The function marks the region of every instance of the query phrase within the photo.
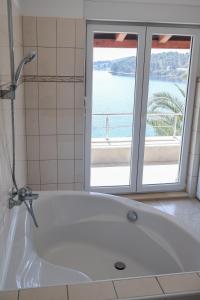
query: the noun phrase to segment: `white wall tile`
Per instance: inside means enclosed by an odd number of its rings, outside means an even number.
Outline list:
[[[85,58],[84,54],[85,56],[85,51],[82,49],[76,49],[75,52],[75,75],[78,76],[84,76],[84,70]]]
[[[74,159],[74,135],[58,135],[57,138],[58,155],[58,159]]]
[[[40,184],[40,166],[39,161],[28,161],[28,184]]]
[[[86,34],[86,23],[84,19],[76,19],[76,48],[85,48]]]
[[[23,45],[26,46],[37,46],[37,41],[36,24],[36,17],[27,16],[29,17],[24,16],[23,19]]]
[[[84,183],[75,183],[74,186],[74,190],[79,191],[83,191],[84,189]]]
[[[75,163],[75,182],[79,182],[80,183],[84,182],[84,164],[83,160],[77,160],[76,158]]]
[[[58,190],[57,185],[58,184],[45,184],[43,185],[42,183],[41,187],[41,191],[54,191]]]
[[[33,191],[40,191],[41,189],[41,188],[40,184],[30,184],[28,185],[32,190]]]
[[[7,47],[7,49],[9,45],[8,30],[8,25],[7,16],[6,16],[2,14],[0,18],[0,34],[1,38],[0,43],[0,47]]]
[[[27,148],[28,160],[40,161],[40,169],[42,180],[41,185],[41,189],[54,189],[59,181],[58,187],[64,189],[65,183],[67,189],[75,189],[74,180],[76,180],[76,189],[83,189],[83,170],[84,144],[84,90],[85,86],[83,82],[27,82],[25,86],[26,108]],[[26,68],[25,74],[30,75],[51,76],[84,76],[85,34],[85,21],[81,19],[48,18],[44,17],[25,17],[23,21],[24,33],[26,41],[24,49],[25,54],[30,50],[37,50],[38,58]],[[58,170],[59,180],[54,167],[54,172],[48,174],[47,170],[52,169],[52,164],[58,164]],[[35,136],[31,141],[31,135]],[[23,124],[19,124],[20,129]]]
[[[75,19],[58,18],[57,21],[57,46],[60,47],[75,47]]]
[[[70,82],[68,83],[57,83],[57,107],[60,109],[64,108],[69,109],[73,109],[74,107],[74,83]]]
[[[47,47],[56,47],[56,18],[51,17],[37,17],[37,32],[38,46]]]
[[[74,134],[74,110],[67,109],[59,110],[61,109],[57,110],[57,130],[58,134]]]
[[[26,137],[27,143],[27,159],[30,160],[35,160],[39,161],[39,136],[28,136]]]
[[[17,117],[15,119],[15,134],[18,135],[25,135],[26,122],[25,121],[25,109],[18,109],[16,106],[15,110],[15,114]]]
[[[68,184],[58,184],[58,190],[66,191],[70,191],[74,190],[74,184],[72,183]]]
[[[56,133],[56,110],[46,109],[41,109],[43,110],[39,110],[39,125],[40,135],[55,135]]]
[[[84,135],[75,135],[75,159],[83,159],[84,157]]]
[[[57,48],[57,75],[62,76],[74,76],[75,72],[75,52],[73,48]],[[77,67],[78,69],[78,66]]]
[[[25,104],[26,109],[38,109],[38,83],[34,82],[26,82],[24,86],[24,90]]]
[[[84,134],[84,119],[85,117],[84,110],[78,109],[76,109],[75,112],[75,134]]]
[[[39,47],[38,50],[38,75],[49,76],[55,76],[56,74],[56,48],[45,48]]]
[[[37,85],[39,85],[39,108],[42,109],[46,109],[44,108],[51,109],[56,109],[57,104],[56,103],[56,83],[54,82],[41,82]]]
[[[48,184],[57,183],[57,160],[48,160],[46,161],[40,161],[41,179],[41,184]]]
[[[27,109],[26,112],[26,134],[29,135],[38,135],[39,133],[39,125],[38,110],[31,109]]]
[[[57,139],[56,135],[52,135],[46,136],[42,135],[44,136],[40,136],[40,160],[46,160],[53,159],[57,159]]]
[[[85,91],[84,83],[80,82],[79,83],[75,83],[75,108],[79,108],[83,109],[84,107],[84,95],[85,97],[84,93],[85,95],[84,91]]]
[[[58,160],[58,183],[73,183],[74,181],[74,160]]]

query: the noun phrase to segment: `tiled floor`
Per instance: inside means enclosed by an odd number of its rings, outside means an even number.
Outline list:
[[[112,281],[110,280],[64,286],[49,287],[32,289],[20,290],[18,295],[17,291],[9,292],[0,292],[0,299],[3,300],[73,300],[97,300],[136,299],[157,299],[162,300],[166,299],[187,300],[199,300],[200,290],[200,276],[194,272],[192,273],[185,273],[168,275],[133,278],[121,279]]]
[[[172,216],[177,222],[183,226],[192,234],[197,238],[200,240],[200,202],[196,199],[165,199],[167,200],[153,201],[147,201],[144,203],[151,205],[156,208]]]
[[[96,166],[91,168],[91,186],[109,186],[124,185],[128,185],[130,180],[130,166],[125,165],[119,166],[121,165],[111,166],[103,166],[99,165],[101,166]],[[151,184],[160,183],[158,184],[167,183],[172,183],[176,182],[178,173],[178,164],[168,163],[170,164],[159,164],[145,165],[143,175],[144,173],[143,182],[145,184]]]

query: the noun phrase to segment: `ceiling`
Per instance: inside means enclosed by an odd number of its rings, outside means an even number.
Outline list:
[[[124,3],[122,2],[143,3],[160,4],[180,5],[196,6],[200,6],[200,0],[87,0],[85,1],[98,2],[119,2]]]

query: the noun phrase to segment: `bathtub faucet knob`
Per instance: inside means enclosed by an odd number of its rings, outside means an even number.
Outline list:
[[[17,190],[13,189],[12,189],[9,194],[9,209],[11,209],[15,206],[18,206],[24,203],[28,211],[31,216],[36,227],[38,227],[38,225],[34,214],[32,202],[37,199],[39,198],[39,194],[33,193],[31,189],[28,187],[23,187]],[[17,200],[16,198],[17,196]]]

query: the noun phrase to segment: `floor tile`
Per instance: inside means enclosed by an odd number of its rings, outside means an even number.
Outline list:
[[[19,300],[60,300],[67,300],[67,290],[66,286],[56,286],[58,287],[53,287],[41,288],[31,289],[21,290],[19,294]]]
[[[68,286],[68,290],[69,300],[104,300],[115,299],[117,298],[114,289],[112,282],[97,282],[99,283],[92,282],[94,283],[82,284],[74,285],[70,285]]]
[[[158,279],[162,288],[165,293],[174,293],[183,292],[200,291],[200,277],[195,273],[186,273],[182,274],[173,274],[162,276],[158,276]]]
[[[157,281],[154,277],[145,277],[143,278],[136,278],[121,280],[116,280],[115,279],[114,284],[118,298],[122,298],[139,297],[157,295],[162,295],[163,293]]]
[[[17,300],[18,298],[18,291],[1,291],[0,294],[0,300]]]

